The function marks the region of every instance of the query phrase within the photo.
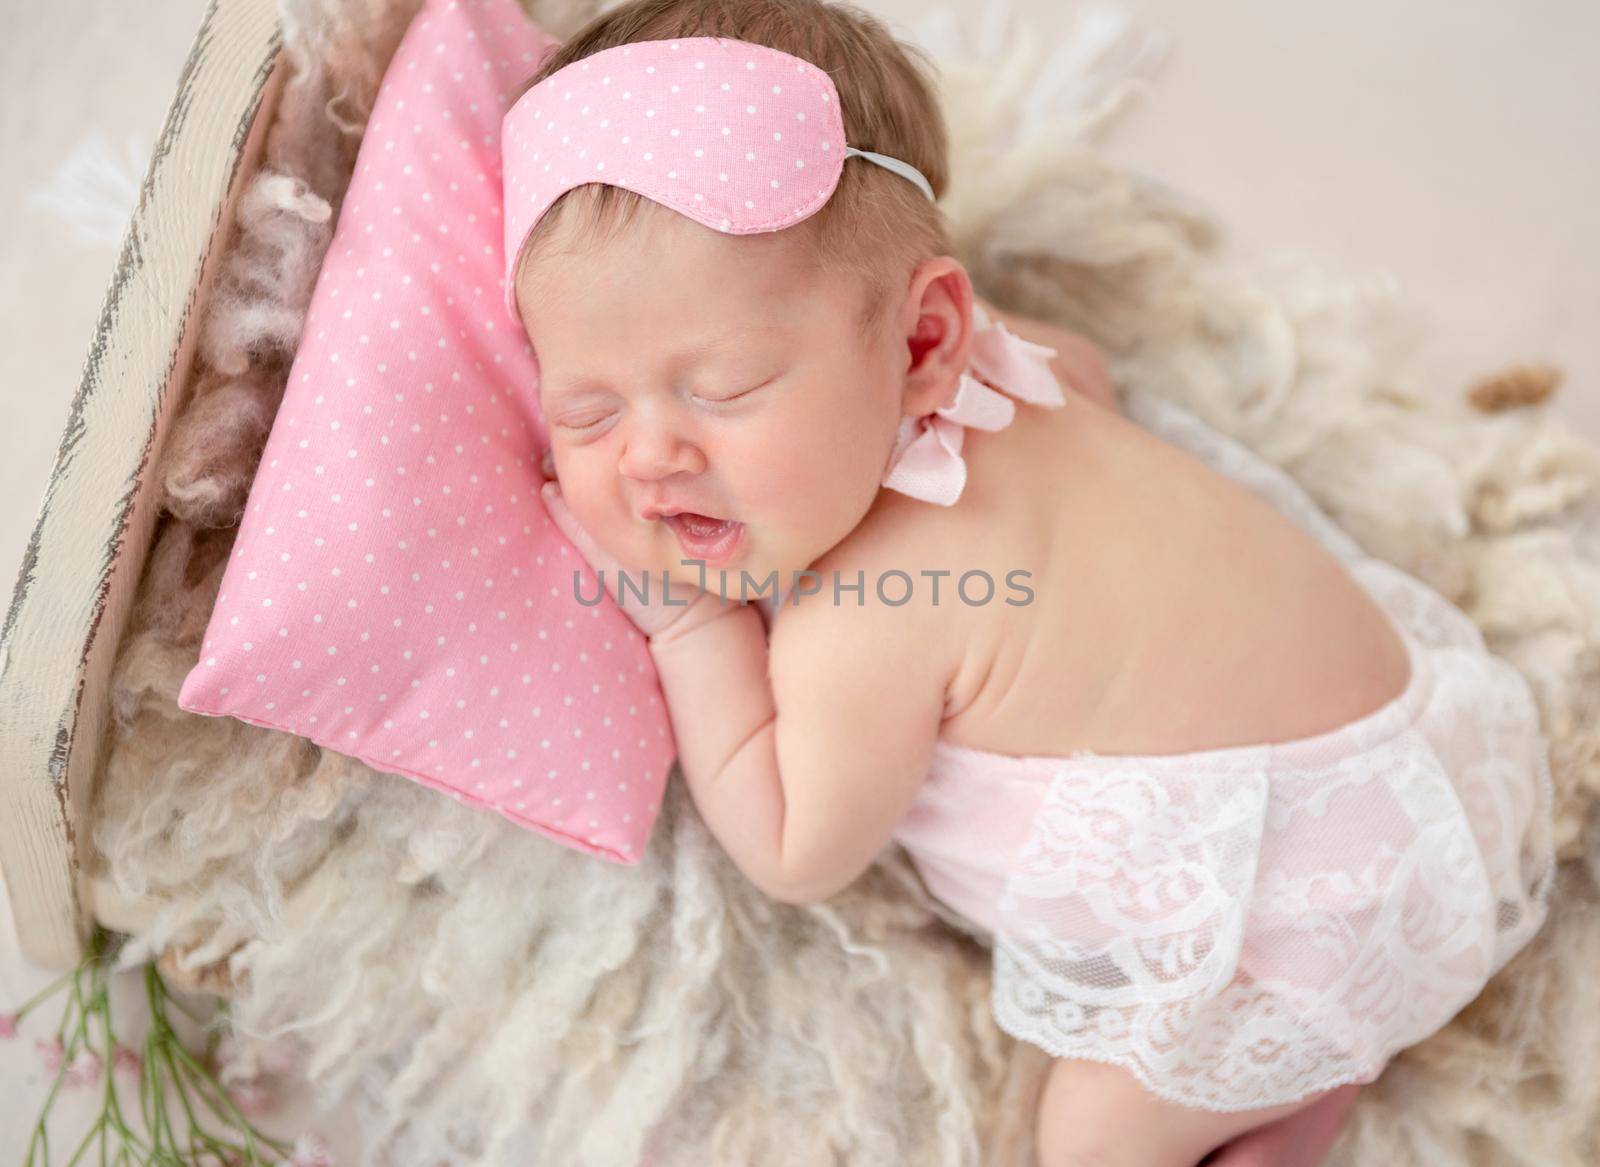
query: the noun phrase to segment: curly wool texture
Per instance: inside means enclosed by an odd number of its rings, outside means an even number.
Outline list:
[[[294,67],[207,320],[192,394],[161,457],[165,507],[113,679],[114,736],[93,812],[94,864],[130,894],[153,894],[165,907],[123,951],[124,965],[171,948],[188,969],[225,963],[235,982],[234,1035],[247,1050],[289,1038],[325,1103],[354,1090],[366,1109],[367,1163],[638,1165],[651,1145],[657,1164],[1031,1164],[1035,1096],[1048,1058],[998,1032],[988,1012],[988,954],[924,890],[898,848],[828,904],[804,908],[767,902],[722,855],[675,776],[644,862],[630,869],[600,862],[293,736],[179,710],[176,693],[194,661],[377,82],[416,5],[291,0],[284,39]],[[1340,278],[1299,262],[1242,272],[1221,258],[1222,225],[1178,190],[1108,164],[1086,144],[1095,119],[1050,120],[1046,69],[1025,37],[987,58],[929,28],[951,129],[953,180],[946,202],[961,257],[995,303],[1080,329],[1105,349],[1119,390],[1169,397],[1285,468],[1357,539],[1458,602],[1533,685],[1552,743],[1563,870],[1546,928],[1464,1012],[1364,1089],[1330,1164],[1580,1164],[1595,1160],[1600,1048],[1600,845],[1593,822],[1600,762],[1600,453],[1537,409],[1486,415],[1414,386],[1405,369],[1407,328],[1390,286]],[[576,0],[534,7],[534,18],[564,37],[597,8]]]

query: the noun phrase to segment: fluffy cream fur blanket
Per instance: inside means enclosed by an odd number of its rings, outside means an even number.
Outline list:
[[[236,1037],[248,1049],[291,1040],[324,1101],[355,1091],[368,1117],[367,1163],[636,1167],[653,1139],[660,1164],[1027,1165],[1031,1160],[1032,1104],[1046,1057],[998,1032],[988,1015],[988,953],[932,903],[897,848],[837,899],[808,909],[766,902],[721,855],[675,776],[644,863],[613,866],[289,735],[180,711],[175,695],[194,661],[376,87],[415,1],[287,0],[286,45],[296,66],[208,318],[192,394],[161,460],[166,507],[114,678],[115,730],[94,816],[95,862],[130,894],[153,894],[165,908],[123,951],[127,964],[161,951],[195,977],[231,978]],[[1552,742],[1563,869],[1545,931],[1448,1027],[1399,1057],[1363,1095],[1330,1160],[1334,1165],[1565,1164],[1595,1163],[1600,1093],[1600,937],[1594,809],[1600,764],[1600,455],[1538,407],[1484,413],[1406,377],[1406,321],[1387,288],[1294,264],[1239,271],[1222,259],[1220,223],[1177,190],[1110,165],[1091,146],[1119,91],[1089,82],[1115,40],[1086,37],[1075,52],[1045,65],[1027,42],[976,57],[958,36],[930,46],[942,69],[956,176],[947,200],[962,257],[991,300],[1083,331],[1104,346],[1121,393],[1175,401],[1285,470],[1353,537],[1458,602],[1532,683]],[[534,6],[540,23],[565,37],[596,7],[573,0]]]

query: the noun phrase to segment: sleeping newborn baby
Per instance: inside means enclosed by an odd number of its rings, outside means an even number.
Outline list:
[[[952,250],[935,198],[947,182],[944,133],[934,92],[889,34],[861,13],[808,0],[731,6],[682,0],[626,5],[598,18],[547,59],[505,120],[507,297],[539,360],[538,400],[549,433],[547,507],[650,642],[690,791],[709,829],[750,881],[796,905],[828,898],[854,881],[892,841],[904,846],[931,893],[993,947],[996,1023],[1053,1056],[1036,1119],[1040,1160],[1191,1167],[1226,1144],[1219,1162],[1317,1162],[1355,1088],[1455,1015],[1542,924],[1549,879],[1549,775],[1534,702],[1519,673],[1488,652],[1469,619],[1422,583],[1376,558],[1346,563],[1269,503],[1123,416],[1092,344],[982,302]],[[1239,1137],[1314,1114],[1325,1117],[1296,1153]]]

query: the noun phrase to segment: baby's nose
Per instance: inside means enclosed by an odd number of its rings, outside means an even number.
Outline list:
[[[619,472],[626,477],[642,480],[653,480],[681,472],[697,473],[705,469],[705,459],[695,444],[672,435],[662,434],[638,434],[628,441],[619,463]]]

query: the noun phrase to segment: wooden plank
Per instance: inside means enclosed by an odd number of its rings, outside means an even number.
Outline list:
[[[103,875],[91,879],[93,914],[96,920],[110,930],[133,934],[141,932],[151,924],[159,906],[158,901],[152,897],[130,897],[121,892],[109,877]]]
[[[288,65],[283,53],[279,11],[274,0],[212,0],[200,27],[150,162],[0,634],[0,858],[25,956],[49,968],[66,969],[79,961],[93,918],[93,891],[77,858],[89,844],[81,831],[103,757],[110,673],[134,600],[160,508],[154,470],[188,383],[207,294],[233,233],[235,202],[259,161]]]

